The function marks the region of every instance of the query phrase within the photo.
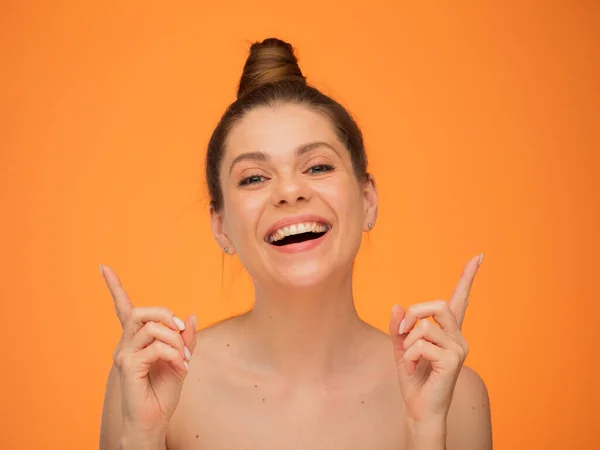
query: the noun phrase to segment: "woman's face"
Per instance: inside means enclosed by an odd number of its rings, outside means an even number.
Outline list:
[[[377,211],[377,197],[374,182],[360,183],[354,174],[349,152],[336,136],[332,124],[325,116],[299,105],[286,105],[277,107],[261,107],[251,111],[233,127],[226,141],[225,152],[220,171],[220,177],[224,203],[221,212],[211,211],[213,231],[220,245],[235,250],[255,282],[263,286],[274,283],[291,287],[310,287],[326,281],[333,274],[350,271],[361,241],[362,232],[368,230],[368,224],[375,222]]]

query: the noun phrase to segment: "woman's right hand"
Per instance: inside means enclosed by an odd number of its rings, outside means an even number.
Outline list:
[[[110,267],[103,265],[101,271],[114,301],[115,310],[123,330],[121,338],[113,354],[114,363],[119,374],[122,394],[121,403],[123,419],[123,435],[137,438],[159,436],[166,436],[167,425],[172,416],[179,401],[183,383],[188,371],[188,363],[196,343],[195,329],[197,325],[195,316],[191,315],[183,322],[165,307],[144,307],[134,308],[117,275]]]

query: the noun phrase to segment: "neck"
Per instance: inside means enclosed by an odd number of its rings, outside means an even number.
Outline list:
[[[298,383],[312,383],[322,381],[342,367],[352,349],[351,340],[361,331],[365,329],[365,324],[358,316],[354,305],[352,291],[352,278],[351,273],[335,281],[330,280],[322,285],[299,289],[280,286],[271,286],[267,289],[255,287],[255,306],[246,316],[244,325],[246,329],[250,355],[252,360],[290,381]]]

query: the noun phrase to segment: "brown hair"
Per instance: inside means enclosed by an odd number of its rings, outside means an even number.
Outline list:
[[[340,140],[349,151],[355,174],[360,181],[367,181],[369,177],[367,170],[367,159],[362,134],[358,126],[348,111],[337,102],[308,84],[298,65],[298,61],[290,44],[275,38],[268,38],[261,42],[257,42],[252,45],[241,76],[236,100],[228,107],[215,129],[209,141],[206,162],[206,174],[211,206],[218,211],[224,206],[219,174],[221,162],[223,158],[225,141],[233,126],[249,112],[257,107],[282,105],[291,103],[306,106],[330,119]]]

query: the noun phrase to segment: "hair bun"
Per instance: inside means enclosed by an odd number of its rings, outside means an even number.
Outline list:
[[[260,87],[267,84],[285,80],[290,81],[299,81],[306,85],[306,81],[298,65],[298,61],[294,53],[293,47],[288,43],[276,38],[267,38],[261,42],[257,42],[252,45],[250,49],[250,53],[246,61],[240,81],[238,89],[237,96],[239,98]]]

